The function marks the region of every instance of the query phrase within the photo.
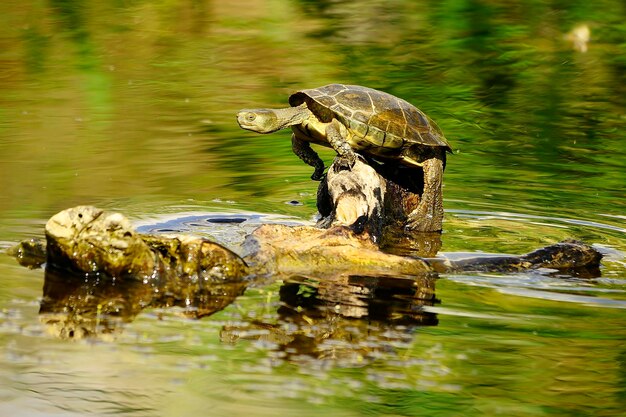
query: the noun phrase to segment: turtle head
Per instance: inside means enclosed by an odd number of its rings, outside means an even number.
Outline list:
[[[260,133],[271,133],[281,129],[300,124],[312,115],[305,104],[295,107],[291,107],[280,109],[243,109],[237,115],[237,120],[240,127],[244,129],[254,131]]]
[[[240,127],[246,130],[249,130],[260,133],[272,133],[284,127],[284,123],[282,123],[276,111],[269,109],[242,109],[237,115],[237,121]]]

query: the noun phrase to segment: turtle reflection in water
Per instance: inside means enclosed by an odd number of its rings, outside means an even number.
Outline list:
[[[416,329],[426,326],[436,326],[438,322],[437,314],[427,309],[439,302],[435,297],[435,278],[426,276],[416,277],[344,275],[319,280],[308,277],[291,277],[285,280],[279,291],[280,305],[269,320],[263,313],[255,314],[256,319],[225,324],[220,333],[220,339],[226,343],[235,344],[243,340],[263,342],[269,348],[281,353],[275,356],[294,363],[313,364],[318,367],[333,363],[342,366],[361,366],[384,357],[394,357],[414,343]]]
[[[261,133],[271,133],[288,127],[292,127],[292,146],[295,153],[305,162],[315,168],[312,179],[319,180],[323,177],[324,163],[316,152],[310,147],[310,143],[332,147],[340,157],[334,166],[339,169],[351,169],[357,160],[356,152],[383,161],[397,161],[404,165],[423,169],[424,185],[420,204],[408,215],[407,228],[420,231],[436,231],[441,229],[443,210],[441,186],[446,154],[451,148],[440,129],[434,121],[410,103],[384,92],[361,86],[333,84],[297,92],[289,97],[290,108],[276,109],[243,109],[236,116],[241,128]]]

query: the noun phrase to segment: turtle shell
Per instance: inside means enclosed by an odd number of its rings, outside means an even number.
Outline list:
[[[332,84],[321,87],[299,91],[290,96],[289,101],[290,105],[294,107],[306,102],[310,110],[323,122],[329,122],[335,117],[354,134],[370,143],[371,146],[378,146],[382,148],[397,149],[405,148],[415,144],[442,147],[451,152],[451,148],[440,129],[434,121],[414,106],[407,102],[390,94],[377,90],[360,86],[337,84]]]

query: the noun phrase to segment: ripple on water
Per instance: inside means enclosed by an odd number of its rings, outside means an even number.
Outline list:
[[[626,255],[623,251],[623,238],[626,231],[621,220],[621,216],[601,215],[608,220],[619,219],[619,222],[612,224],[600,221],[512,212],[504,210],[467,210],[451,209],[446,212],[453,215],[448,223],[447,232],[443,237],[444,242],[453,242],[458,246],[472,247],[477,241],[490,240],[487,247],[498,253],[517,253],[535,249],[540,246],[567,238],[579,239],[591,244],[603,254],[602,267],[602,278],[581,278],[547,269],[511,274],[451,274],[445,276],[448,280],[465,285],[492,288],[503,294],[520,297],[542,299],[548,301],[574,303],[587,306],[622,309],[626,307]],[[444,254],[450,258],[456,259],[486,254],[453,252]],[[439,307],[430,307],[434,312]]]
[[[622,233],[626,233],[626,229],[622,226],[609,224],[588,220],[567,218],[563,217],[557,217],[501,211],[460,210],[458,209],[449,209],[445,212],[451,213],[460,218],[474,219],[483,221],[498,220],[503,220],[520,221],[553,227],[563,227],[560,223],[614,231]],[[621,218],[621,216],[603,215],[609,218]]]

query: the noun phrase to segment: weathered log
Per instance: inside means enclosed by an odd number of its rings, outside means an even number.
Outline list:
[[[244,258],[257,272],[262,274],[301,275],[316,277],[328,277],[344,274],[356,274],[415,276],[424,275],[434,271],[423,259],[398,256],[382,252],[365,231],[359,234],[344,226],[334,226],[327,230],[305,226],[289,226],[277,224],[268,224],[257,228],[244,242]]]
[[[167,285],[169,281],[183,278],[200,281],[220,281],[239,280],[248,273],[247,266],[241,258],[231,251],[216,243],[204,239],[181,235],[165,235],[159,236],[143,235],[136,232],[128,219],[119,213],[107,212],[91,206],[79,206],[59,212],[47,222],[45,229],[47,245],[47,267],[80,272],[99,272],[118,279],[131,279],[146,282],[157,282],[161,285]]]
[[[365,229],[373,239],[383,245],[387,233],[396,234],[398,230],[416,237],[436,234],[442,232],[443,208],[438,206],[434,211],[426,207],[434,208],[433,204],[421,204],[424,187],[424,175],[422,170],[389,163],[379,163],[359,156],[351,169],[343,169],[337,158],[329,168],[327,174],[318,187],[318,210],[322,218],[318,224],[319,228],[339,225],[348,226],[359,233]],[[434,190],[438,202],[442,201],[440,176]],[[420,221],[415,216],[423,216]],[[408,224],[416,226],[409,229]]]

